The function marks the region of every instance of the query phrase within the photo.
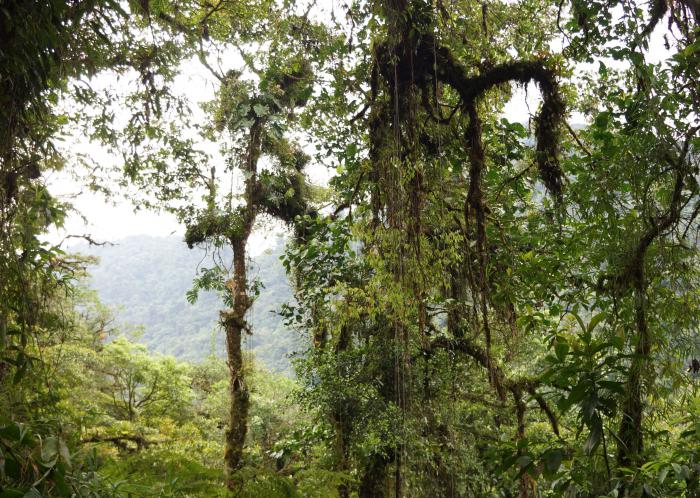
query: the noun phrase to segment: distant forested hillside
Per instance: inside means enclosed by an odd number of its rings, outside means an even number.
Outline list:
[[[134,236],[119,241],[113,246],[96,246],[78,245],[70,250],[99,257],[99,264],[90,268],[90,286],[97,291],[102,302],[113,308],[120,325],[134,330],[137,326],[144,328],[137,339],[146,344],[151,350],[173,355],[181,359],[200,360],[213,352],[223,353],[223,336],[218,325],[218,312],[221,307],[220,301],[214,292],[202,293],[194,305],[187,303],[186,293],[190,288],[197,268],[210,266],[211,256],[200,249],[189,250],[179,236],[164,237]],[[254,333],[248,338],[247,346],[266,367],[274,371],[283,371],[289,368],[288,353],[296,349],[299,343],[296,333],[286,328],[277,312],[282,304],[291,300],[291,292],[286,275],[279,259],[284,247],[280,242],[276,247],[256,257],[250,264],[250,279],[258,278],[265,285],[252,308],[249,317]],[[220,254],[224,261],[230,261],[230,253],[223,250]]]

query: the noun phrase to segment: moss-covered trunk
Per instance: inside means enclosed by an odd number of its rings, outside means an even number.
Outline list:
[[[618,445],[617,457],[619,466],[624,467],[639,463],[639,459],[643,449],[643,375],[648,368],[651,349],[651,337],[648,327],[646,316],[646,287],[643,275],[643,269],[640,268],[639,282],[635,286],[635,318],[637,333],[637,340],[628,378],[625,398],[622,407],[622,418],[617,439]]]
[[[227,360],[230,376],[230,415],[229,428],[226,434],[225,462],[227,487],[232,490],[238,489],[239,483],[234,474],[240,469],[247,428],[249,404],[249,394],[245,380],[242,350],[243,333],[249,331],[245,316],[252,303],[247,291],[246,246],[255,221],[258,200],[256,196],[257,172],[257,163],[260,156],[262,124],[260,120],[256,120],[250,130],[250,136],[244,169],[246,176],[245,201],[238,228],[229,234],[229,241],[233,251],[233,276],[226,284],[230,293],[232,308],[221,312],[221,320],[226,336]]]
[[[227,484],[230,489],[236,488],[235,472],[240,469],[247,428],[247,421],[249,406],[249,394],[245,379],[242,350],[242,337],[246,328],[245,315],[250,305],[250,300],[246,292],[247,280],[245,261],[245,239],[232,240],[234,255],[234,276],[228,283],[233,299],[233,307],[228,310],[221,312],[221,319],[226,335],[227,360],[230,376],[230,422],[226,437],[225,459],[227,475]]]

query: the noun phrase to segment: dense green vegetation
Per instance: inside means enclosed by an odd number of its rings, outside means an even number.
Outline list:
[[[700,6],[696,0],[522,0],[305,2],[226,0],[0,2],[0,498],[53,496],[458,497],[700,497],[700,253]],[[215,256],[192,266],[196,254],[151,263],[136,251],[112,270],[49,241],[72,207],[51,194],[50,175],[69,166],[85,188],[125,197],[139,209],[167,210],[184,225],[183,246]],[[280,290],[264,294],[251,254],[254,229],[270,221],[288,226],[290,238],[281,260],[295,299]],[[152,349],[129,339],[129,332],[88,289],[90,266],[124,296]],[[183,306],[168,300],[180,279],[166,274],[175,263],[193,279],[185,299],[211,315],[198,329],[179,322]],[[250,337],[270,337],[257,352],[274,359],[295,343],[294,378],[269,372],[245,345]],[[177,79],[195,66],[214,87],[199,110]],[[274,300],[288,332],[279,339],[254,313],[265,300]],[[114,164],[60,147],[67,133],[112,154]],[[211,341],[211,355],[183,354],[205,338],[217,322],[224,342]],[[509,103],[522,101],[522,87],[538,98],[523,117],[508,115]],[[309,173],[325,169],[331,174],[327,185],[313,185]],[[143,276],[151,274],[156,286],[139,286]],[[277,264],[261,260],[272,277]],[[190,363],[154,351],[176,352]]]
[[[45,336],[26,351],[35,360],[19,382],[3,383],[3,424],[0,430],[4,482],[9,485],[2,496],[224,496],[223,474],[219,469],[223,444],[224,422],[227,411],[227,370],[223,360],[212,356],[196,364],[183,363],[172,357],[148,353],[145,346],[116,335],[113,317],[95,298],[92,292],[77,288],[70,298],[57,297],[51,301],[51,310],[60,320],[60,333]],[[251,393],[251,440],[247,453],[252,462],[275,462],[279,442],[293,436],[294,425],[300,422],[298,411],[291,397],[293,382],[284,377],[276,376],[258,368],[250,356],[249,366],[255,387]]]

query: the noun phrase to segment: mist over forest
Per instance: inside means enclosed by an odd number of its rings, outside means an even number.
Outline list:
[[[97,257],[98,263],[89,267],[86,284],[97,292],[101,302],[113,310],[117,329],[131,332],[136,341],[145,344],[151,351],[174,356],[179,359],[198,362],[210,355],[223,356],[224,338],[219,325],[218,312],[221,304],[215,291],[202,292],[194,304],[187,302],[187,293],[192,287],[192,281],[199,267],[207,267],[211,261],[211,250],[208,259],[206,249],[189,250],[179,236],[162,237],[132,236],[100,246],[77,244],[70,247],[70,251]],[[250,261],[250,275],[264,284],[250,312],[249,320],[256,333],[247,337],[245,347],[266,368],[275,372],[290,371],[289,354],[300,349],[303,343],[300,333],[289,329],[280,315],[281,307],[293,299],[287,276],[280,260],[283,252],[284,243],[283,239]],[[217,256],[226,262],[231,258],[230,250],[224,250]]]

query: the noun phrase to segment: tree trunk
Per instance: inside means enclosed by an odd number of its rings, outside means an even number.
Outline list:
[[[630,369],[626,392],[626,397],[623,404],[622,415],[618,437],[618,466],[627,467],[638,464],[640,455],[643,450],[643,375],[648,367],[648,361],[651,350],[651,339],[646,318],[646,287],[643,274],[638,277],[639,281],[635,286],[635,317],[637,332],[637,342]]]
[[[355,421],[355,402],[351,399],[342,399],[336,409],[334,415],[334,424],[336,428],[336,446],[337,470],[344,472],[350,472],[349,452],[350,450],[350,439],[353,425]],[[351,328],[345,323],[341,328],[335,350],[336,356],[339,357],[347,350],[350,345],[351,339]],[[349,498],[350,494],[350,489],[344,481],[338,488],[340,498]]]
[[[238,483],[234,475],[241,467],[242,456],[247,430],[247,421],[249,406],[249,393],[245,380],[242,350],[242,336],[247,327],[245,320],[245,315],[250,306],[250,300],[247,294],[247,279],[245,263],[246,254],[245,249],[247,237],[242,237],[231,241],[233,249],[234,271],[233,277],[227,284],[234,300],[232,309],[221,312],[221,321],[226,333],[227,358],[230,376],[230,416],[229,429],[226,434],[225,460],[226,466],[226,481],[229,489],[238,489]]]
[[[233,276],[226,284],[231,296],[232,308],[221,312],[221,321],[226,335],[227,359],[230,376],[230,414],[229,429],[226,434],[225,462],[226,468],[226,482],[229,490],[238,491],[241,483],[236,478],[236,472],[242,467],[241,463],[247,428],[247,422],[249,407],[249,393],[245,380],[242,351],[242,333],[249,331],[245,316],[252,303],[247,293],[246,246],[255,220],[257,205],[256,191],[257,179],[257,163],[260,156],[262,135],[262,120],[256,119],[250,129],[250,134],[245,163],[243,169],[246,174],[245,185],[245,206],[240,221],[240,227],[228,235],[233,252]]]

